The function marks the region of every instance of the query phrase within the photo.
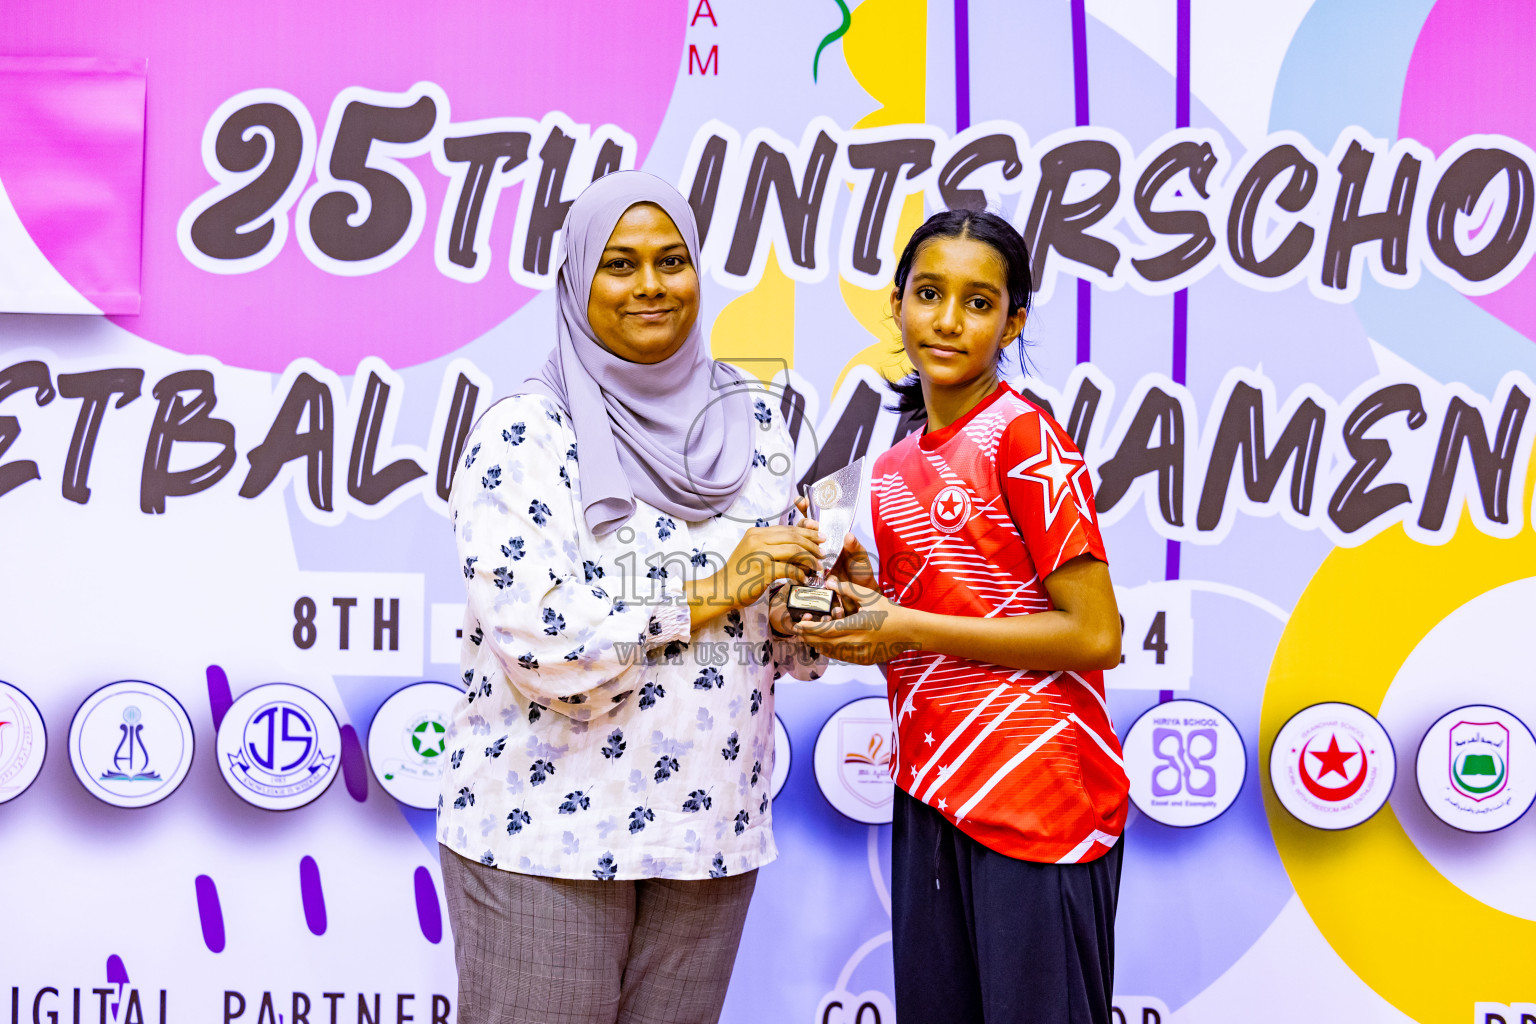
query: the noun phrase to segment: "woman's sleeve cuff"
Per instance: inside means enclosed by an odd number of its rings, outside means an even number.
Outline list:
[[[652,648],[679,641],[688,641],[691,636],[691,611],[688,604],[681,600],[667,600],[662,603],[652,606],[650,620],[647,632],[647,647]]]

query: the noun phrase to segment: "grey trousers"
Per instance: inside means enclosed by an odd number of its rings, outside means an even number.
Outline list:
[[[453,930],[459,983],[457,1024],[712,1024],[719,1019],[757,872],[718,879],[698,880],[581,881],[518,874],[473,862],[440,846],[445,894]]]

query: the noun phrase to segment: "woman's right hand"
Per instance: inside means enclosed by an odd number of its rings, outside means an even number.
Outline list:
[[[745,532],[723,567],[711,577],[696,583],[690,601],[694,628],[730,610],[745,607],[757,601],[775,580],[787,579],[794,583],[803,583],[808,573],[818,568],[820,556],[820,533],[814,520],[803,520],[793,526],[752,527]]]

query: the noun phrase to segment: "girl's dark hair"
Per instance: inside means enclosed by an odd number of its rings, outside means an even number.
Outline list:
[[[923,245],[932,239],[971,238],[990,246],[1004,262],[1008,297],[1008,315],[1029,309],[1033,290],[1028,247],[1020,233],[1002,217],[984,210],[954,209],[934,214],[912,234],[898,262],[894,278],[894,287],[899,293],[904,291],[916,255]],[[914,371],[899,381],[888,384],[898,398],[893,410],[919,419],[926,416],[919,375]]]

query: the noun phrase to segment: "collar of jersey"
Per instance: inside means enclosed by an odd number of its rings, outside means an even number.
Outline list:
[[[1013,390],[1006,381],[1000,381],[998,387],[989,395],[983,399],[964,415],[943,429],[935,432],[925,432],[918,438],[918,446],[925,451],[933,451],[948,442],[976,416],[995,402],[1005,393],[1014,394]]]

